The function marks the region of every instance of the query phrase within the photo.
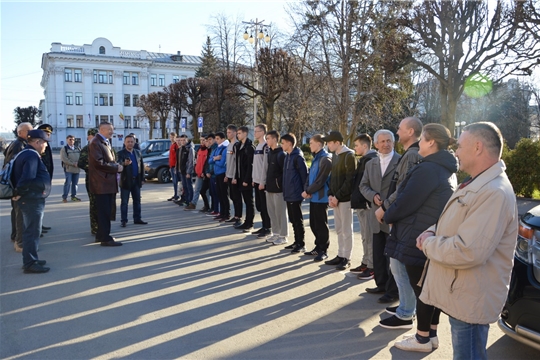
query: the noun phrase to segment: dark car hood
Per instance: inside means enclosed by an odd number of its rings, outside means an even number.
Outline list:
[[[161,160],[165,158],[169,159],[168,158],[168,156],[160,155],[156,155],[158,156],[153,156],[144,158],[143,161],[144,163],[153,162],[151,161]]]

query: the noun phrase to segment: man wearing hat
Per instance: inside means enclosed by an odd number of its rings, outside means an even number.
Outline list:
[[[42,158],[52,180],[53,176],[54,167],[52,151],[50,147],[47,142],[47,144],[46,148],[42,156]],[[39,129],[45,132],[49,140],[54,128],[51,125],[47,124],[43,124],[37,127],[37,129]]]
[[[338,254],[334,259],[324,262],[328,265],[335,265],[337,270],[345,270],[350,266],[353,244],[353,212],[350,204],[354,181],[354,177],[356,170],[356,159],[353,151],[343,144],[343,137],[341,133],[337,131],[331,131],[324,139],[330,152],[333,152],[332,166],[328,196],[328,201],[329,205],[334,211],[334,221],[338,239]]]
[[[37,246],[40,237],[45,199],[49,196],[51,188],[51,178],[40,156],[46,149],[49,139],[48,135],[43,130],[29,130],[27,137],[28,144],[19,154],[14,163],[12,177],[15,188],[15,195],[13,198],[22,214],[24,222],[22,234],[23,256],[23,265],[24,273],[43,273],[49,271],[50,268],[44,266],[47,261],[38,259]]]
[[[95,204],[95,198],[94,194],[90,192],[89,185],[89,176],[88,172],[89,164],[89,158],[88,160],[89,153],[88,144],[81,149],[80,156],[78,162],[78,167],[85,171],[85,185],[86,189],[89,199],[89,210],[91,230],[92,235],[96,235],[98,227],[97,218],[97,212]],[[89,144],[98,132],[98,128],[92,128],[87,131],[87,140]]]

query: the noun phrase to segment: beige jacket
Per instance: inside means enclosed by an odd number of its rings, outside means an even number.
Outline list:
[[[497,321],[505,301],[508,291],[518,230],[518,216],[515,195],[512,187],[504,171],[505,167],[503,162],[499,161],[480,175],[464,188],[456,190],[446,205],[436,226],[429,228],[437,234],[424,240],[423,250],[429,261],[420,299],[425,303],[435,306],[456,319],[473,324],[487,324]]]
[[[63,166],[65,172],[70,173],[76,173],[76,174],[80,172],[80,170],[77,166],[80,155],[80,149],[76,147],[74,150],[68,148],[66,152],[66,146],[63,146],[60,151],[60,155]]]

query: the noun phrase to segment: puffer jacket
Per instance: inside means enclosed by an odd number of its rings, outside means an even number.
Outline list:
[[[328,203],[329,175],[332,168],[332,157],[326,150],[322,149],[314,156],[310,169],[308,177],[306,181],[305,189],[306,193],[312,196],[310,201],[316,203]]]
[[[487,324],[497,321],[507,296],[513,264],[513,257],[518,230],[518,216],[514,191],[504,171],[505,167],[503,162],[499,161],[478,176],[464,188],[456,190],[447,203],[436,225],[428,229],[435,232],[435,236],[428,237],[423,244],[423,251],[429,261],[420,299],[425,303],[439,308],[450,316],[467,323],[476,324]]]
[[[423,231],[436,222],[446,203],[457,187],[457,179],[455,175],[458,169],[457,160],[453,154],[446,150],[442,150],[428,156],[411,168],[406,177],[399,186],[397,198],[387,210],[384,216],[384,221],[389,224],[393,224],[390,236],[387,241],[385,249],[385,254],[400,261],[406,265],[424,267],[426,256],[416,246],[416,239]]]
[[[290,154],[286,154],[284,163],[283,174],[283,191],[284,201],[291,202],[303,201],[303,197],[301,195],[304,190],[304,185],[309,172],[302,151],[297,147],[295,147]]]

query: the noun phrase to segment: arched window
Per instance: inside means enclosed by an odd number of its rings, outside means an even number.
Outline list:
[[[104,46],[100,46],[99,50],[99,54],[105,54],[105,48]]]

